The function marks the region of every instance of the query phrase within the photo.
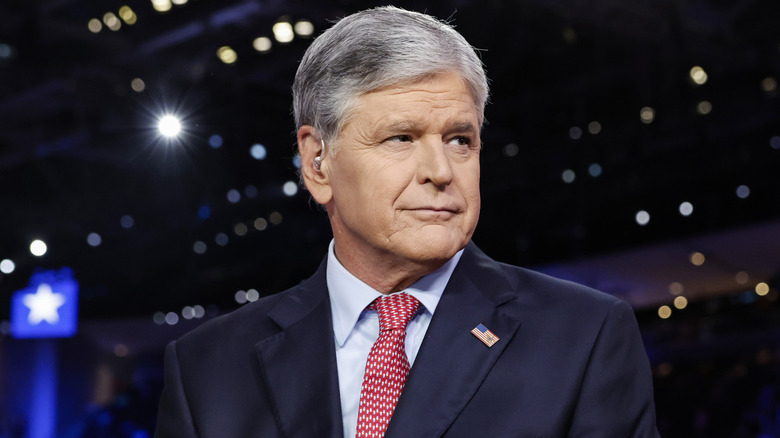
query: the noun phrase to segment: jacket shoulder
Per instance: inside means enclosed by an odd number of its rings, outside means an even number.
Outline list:
[[[482,289],[498,295],[494,300],[503,301],[517,300],[530,306],[538,306],[542,308],[555,308],[559,310],[568,308],[572,310],[580,309],[584,306],[588,308],[601,308],[607,310],[620,303],[628,304],[614,296],[597,290],[587,286],[558,278],[526,268],[496,261],[486,255],[472,243],[468,248],[466,264],[476,268],[466,268],[474,275],[485,280],[480,280],[481,284],[488,283],[488,287]]]

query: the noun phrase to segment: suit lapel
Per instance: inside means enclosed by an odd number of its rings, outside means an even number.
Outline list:
[[[326,287],[324,262],[315,275],[301,285],[269,312],[268,316],[280,326],[280,331],[256,344],[256,351],[275,412],[276,417],[284,436],[343,436],[342,421],[330,307]]]
[[[511,295],[505,293],[510,289],[497,263],[491,260],[471,243],[464,253],[446,288],[438,305],[388,428],[386,438],[415,436],[438,437],[444,433],[478,389],[502,352],[519,327],[520,322],[511,311]],[[471,333],[472,329],[481,323],[501,339],[490,348],[485,345]]]

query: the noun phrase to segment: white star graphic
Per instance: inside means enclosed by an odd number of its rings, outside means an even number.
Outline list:
[[[23,298],[23,302],[30,310],[28,321],[31,325],[36,325],[45,320],[50,324],[55,324],[59,322],[59,318],[58,309],[66,302],[64,294],[53,293],[50,285],[46,284],[40,284],[35,294],[26,294]]]

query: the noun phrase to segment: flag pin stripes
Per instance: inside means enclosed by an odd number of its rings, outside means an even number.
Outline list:
[[[481,323],[475,327],[471,332],[473,334],[485,344],[489,347],[491,347],[500,339],[489,330]]]

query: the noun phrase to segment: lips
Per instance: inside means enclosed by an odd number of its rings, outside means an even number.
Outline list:
[[[458,208],[446,207],[419,207],[407,210],[418,220],[439,222],[440,221],[447,221],[455,217],[459,212]]]
[[[452,213],[456,213],[460,210],[456,207],[447,207],[427,206],[421,207],[411,208],[408,210],[426,212],[428,211],[433,212]]]

